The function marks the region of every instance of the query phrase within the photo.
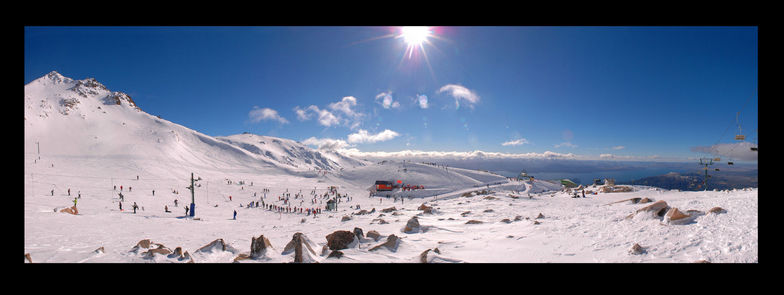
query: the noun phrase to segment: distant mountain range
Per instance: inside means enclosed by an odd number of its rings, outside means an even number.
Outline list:
[[[620,182],[616,184],[642,185],[651,186],[666,189],[677,189],[685,191],[697,191],[706,189],[703,186],[704,174],[694,172],[684,173],[671,172],[663,175],[653,176],[626,182]],[[752,187],[758,187],[758,169],[748,171],[730,172],[718,173],[714,171],[710,172],[707,183],[707,190],[717,190],[738,189]]]

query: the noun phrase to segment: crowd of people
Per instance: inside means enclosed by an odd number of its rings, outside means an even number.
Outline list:
[[[270,201],[267,195],[271,193],[271,189],[265,187],[259,191],[253,192],[253,200],[238,206],[246,208],[260,208],[264,210],[278,213],[297,214],[302,214],[308,216],[321,214],[323,210],[333,210],[337,207],[330,207],[325,205],[332,203],[350,202],[353,199],[346,193],[340,194],[336,186],[329,186],[324,193],[318,193],[317,186],[307,194],[303,193],[301,189],[297,193],[289,192],[288,188],[282,193],[274,197],[277,201]],[[112,191],[116,198],[118,211],[124,212],[123,203],[127,201],[125,194],[133,193],[132,187],[124,184],[113,184]],[[135,215],[140,209],[144,211],[143,207],[138,204],[139,199],[131,198],[133,203],[130,207]],[[226,178],[226,184],[233,184],[246,185],[245,181],[236,182]],[[170,203],[165,203],[163,209],[164,213],[172,213],[169,207]],[[73,201],[75,207],[77,204],[77,200],[81,198],[81,192],[79,190]],[[179,207],[179,200],[174,197],[173,204],[174,207]],[[183,206],[186,217],[190,210],[189,206]],[[170,191],[172,195],[179,195],[178,191],[172,188]],[[155,188],[150,188],[151,196],[155,198]],[[237,219],[237,211],[233,209],[233,219]],[[65,191],[68,196],[71,196],[71,187]],[[227,202],[233,202],[233,198],[229,194]],[[411,186],[410,189],[417,189],[417,186]],[[54,196],[54,189],[51,189],[51,195]],[[253,186],[252,181],[249,185]]]
[[[269,188],[262,189],[263,196],[256,201],[252,200],[245,204],[240,204],[240,207],[249,208],[261,208],[264,210],[280,213],[303,214],[307,216],[321,214],[323,210],[330,210],[327,208],[322,208],[326,200],[333,200],[339,203],[344,201],[349,202],[352,198],[347,194],[340,194],[335,186],[331,186],[322,194],[317,193],[317,188],[312,189],[309,195],[304,194],[301,189],[292,195],[288,188],[284,192],[274,197],[278,199],[272,203],[265,201],[270,190]],[[305,201],[310,201],[310,206],[305,205]],[[236,220],[236,213],[232,218]],[[254,198],[258,195],[254,192]],[[299,204],[293,204],[298,200]]]

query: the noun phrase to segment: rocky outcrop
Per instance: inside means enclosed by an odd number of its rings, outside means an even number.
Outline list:
[[[701,211],[695,210],[687,210],[686,214],[675,208],[670,208],[664,216],[663,218],[663,222],[669,224],[688,224],[698,217],[705,214]]]
[[[388,236],[386,241],[369,249],[369,251],[375,251],[384,247],[390,251],[395,252],[396,252],[400,242],[399,238],[393,234],[389,236]]]
[[[378,232],[374,230],[370,230],[366,235],[368,238],[372,238],[373,240],[378,241],[378,240],[381,236]]]
[[[327,258],[336,258],[338,259],[344,256],[344,253],[338,250],[333,250],[335,251],[330,252]]]
[[[362,229],[357,227],[356,226],[353,230],[353,232],[357,238],[361,240],[362,239],[365,237]]]
[[[424,214],[432,214],[433,212],[433,207],[422,204],[416,209],[418,210],[422,210]]]
[[[155,254],[164,255],[168,255],[172,253],[172,251],[160,244],[159,248],[153,249],[151,249],[147,251],[142,253],[142,257],[150,259],[154,258]]]
[[[327,241],[327,245],[330,250],[340,250],[350,248],[356,245],[359,241],[354,233],[350,231],[340,230],[332,233],[326,236]]]
[[[409,220],[408,220],[405,226],[402,230],[405,233],[416,233],[422,230],[417,218],[413,217]]]
[[[636,243],[630,248],[629,253],[633,255],[638,255],[646,253],[645,249],[638,244]]]
[[[240,252],[236,249],[225,243],[223,239],[219,238],[202,247],[197,250],[196,249],[196,253],[202,253],[220,251],[228,251],[233,253],[237,253]]]
[[[316,246],[308,237],[303,234],[297,231],[292,237],[292,239],[284,248],[282,255],[288,255],[293,254],[293,262],[298,263],[308,263],[317,262],[313,257],[318,255],[313,248]]]
[[[59,212],[62,213],[67,213],[75,215],[78,215],[79,213],[76,206],[72,206],[72,207],[65,208],[60,210]]]
[[[461,263],[462,261],[456,259],[452,259],[443,257],[441,251],[437,248],[432,249],[428,249],[424,251],[419,255],[418,260],[421,263]]]
[[[266,253],[268,249],[273,248],[270,242],[264,235],[260,235],[258,238],[252,237],[251,245],[250,251],[249,258],[256,259],[266,257]]]
[[[639,209],[634,213],[626,217],[628,219],[633,217],[637,214],[645,212],[651,214],[655,216],[662,217],[666,213],[669,208],[668,204],[665,201],[661,200],[649,205],[645,207]]]

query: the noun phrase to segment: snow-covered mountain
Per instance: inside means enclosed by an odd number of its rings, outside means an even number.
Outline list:
[[[545,181],[515,181],[489,172],[410,161],[366,162],[332,152],[312,149],[293,140],[249,134],[213,137],[146,113],[126,94],[109,90],[94,79],[74,80],[53,72],[25,85],[24,249],[27,262],[226,263],[293,263],[298,252],[304,254],[303,262],[335,263],[554,262],[758,262],[758,197],[757,188],[727,191],[683,192],[635,185],[631,193],[598,187],[587,187],[586,198],[576,198],[559,184]],[[422,189],[385,192],[372,196],[367,192],[376,180],[398,181],[412,185],[424,185]],[[329,237],[339,231],[354,232],[357,239],[332,252]],[[184,187],[189,186],[191,173],[200,179],[191,195]],[[326,210],[327,201],[336,198],[335,192],[341,196],[335,210]],[[196,206],[194,218],[186,217],[184,209],[192,201]],[[688,215],[682,224],[671,222],[677,211]],[[301,209],[321,209],[315,216]],[[663,217],[661,209],[671,207]]]
[[[128,161],[154,161],[160,165],[174,167],[210,168],[231,167],[235,169],[280,169],[286,172],[317,170],[339,170],[346,166],[364,166],[365,162],[347,157],[336,152],[321,152],[291,140],[250,134],[243,134],[217,138],[196,131],[145,112],[125,93],[110,90],[94,79],[74,80],[54,71],[25,85],[25,153],[38,153],[38,147],[48,155],[79,157],[85,156]]]
[[[273,162],[280,166],[291,167],[297,170],[326,170],[330,171],[339,170],[344,167],[351,167],[364,166],[369,163],[351,158],[334,151],[322,151],[314,150],[307,146],[299,142],[287,139],[245,133],[241,134],[222,137],[215,137],[219,140],[238,147],[247,151],[262,159]]]

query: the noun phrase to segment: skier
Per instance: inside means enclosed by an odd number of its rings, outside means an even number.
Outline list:
[[[585,198],[585,191],[584,190],[580,191],[582,192],[582,197]]]
[[[233,220],[236,220],[237,212],[238,211],[234,210],[233,215]]]
[[[189,209],[188,206],[183,207],[185,208],[185,214],[187,217]]]
[[[168,207],[169,206],[165,205],[165,213],[170,213],[170,210],[169,212]]]
[[[73,203],[74,203],[74,207],[76,207],[77,203],[77,198],[74,198]]]
[[[135,201],[132,207],[134,211],[134,214],[136,214],[136,210],[138,209],[138,205],[136,203]]]
[[[79,190],[78,194],[78,198],[81,198],[81,194]]]
[[[152,190],[152,194],[154,197],[155,193],[155,190]]]
[[[122,203],[121,202],[117,202],[119,203],[119,210],[122,211],[123,211],[122,207]]]
[[[133,191],[132,190],[132,187],[129,186],[129,192]]]
[[[123,186],[121,184],[120,189],[121,187],[121,192],[123,190]]]
[[[52,188],[51,193],[52,197],[54,192],[54,191]]]
[[[70,196],[70,188],[68,188],[68,196]]]

